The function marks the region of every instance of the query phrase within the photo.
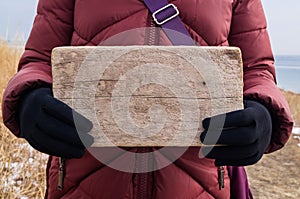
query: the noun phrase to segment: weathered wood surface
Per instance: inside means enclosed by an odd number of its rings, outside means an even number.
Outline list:
[[[243,108],[242,99],[243,84],[242,79],[242,65],[240,49],[231,47],[181,47],[127,46],[122,47],[62,47],[54,49],[52,53],[52,63],[53,89],[55,97],[63,101],[88,118],[93,122],[94,127],[91,133],[95,138],[94,146],[202,146],[199,137],[202,130],[201,122],[203,118],[218,114]]]

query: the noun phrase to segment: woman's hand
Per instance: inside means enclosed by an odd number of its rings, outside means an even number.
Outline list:
[[[90,146],[93,142],[93,137],[87,133],[92,129],[93,126],[91,122],[83,116],[75,111],[67,105],[53,97],[51,88],[39,88],[32,91],[23,97],[19,107],[19,122],[22,136],[26,139],[33,148],[44,153],[65,158],[81,158],[84,154],[85,146]]]
[[[207,118],[203,120],[203,126],[205,130],[201,135],[200,138],[203,143],[209,145],[216,144],[220,146],[206,146],[201,149],[203,154],[208,154],[204,157],[216,159],[215,164],[218,166],[228,165],[233,166],[244,166],[253,164],[259,161],[263,155],[270,142],[272,131],[272,122],[270,113],[263,105],[255,101],[245,100],[244,105],[245,109],[232,112],[221,115],[215,116],[211,118]],[[212,135],[217,132],[221,132],[219,139],[216,140],[216,143],[208,135]],[[220,124],[214,124],[214,122],[225,118],[224,125],[220,127]]]

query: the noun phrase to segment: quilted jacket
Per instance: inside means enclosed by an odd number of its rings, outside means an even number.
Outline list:
[[[154,25],[151,15],[142,0],[40,0],[38,6],[37,13],[31,33],[26,45],[24,53],[19,63],[18,72],[10,81],[4,93],[2,106],[4,123],[16,136],[20,136],[20,130],[16,115],[20,99],[24,94],[37,87],[51,86],[52,82],[51,69],[51,52],[53,48],[60,46],[95,46],[120,33],[138,28],[144,28]],[[156,171],[145,173],[129,173],[116,170],[100,162],[87,152],[82,159],[70,159],[65,161],[64,168],[65,172],[62,191],[57,188],[59,169],[59,157],[50,157],[47,169],[47,189],[46,198],[126,198],[130,199],[153,198],[157,199],[164,198],[250,198],[251,194],[247,190],[247,181],[243,168],[229,168],[230,177],[225,169],[225,186],[224,190],[219,190],[217,168],[212,160],[198,158],[199,148],[191,147],[179,158],[173,163],[166,167]],[[288,104],[276,85],[273,54],[271,48],[263,8],[260,0],[168,0],[177,6],[180,12],[180,17],[193,39],[203,46],[238,46],[242,51],[244,71],[244,98],[259,101],[269,109],[273,120],[273,130],[271,142],[266,153],[272,152],[283,147],[289,137],[293,124]],[[151,40],[149,32],[145,31],[137,35],[119,40],[117,45],[158,45],[167,41],[163,33],[156,34]],[[245,188],[238,190],[233,190],[233,183]],[[122,157],[115,153],[112,157],[112,162]],[[130,148],[129,151],[140,152],[138,148]]]

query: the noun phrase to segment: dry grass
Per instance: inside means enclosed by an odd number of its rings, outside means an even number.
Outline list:
[[[300,94],[296,94],[290,91],[282,91],[283,94],[287,100],[290,106],[293,117],[295,121],[295,125],[300,126]]]
[[[300,164],[300,148],[296,145],[298,144],[298,140],[291,138],[283,149],[282,149],[270,154],[265,154],[261,160],[257,164],[250,166],[246,167],[249,179],[250,186],[254,195],[254,198],[263,199],[300,199],[300,174],[299,170]]]
[[[0,88],[1,100],[2,98],[3,91],[7,83],[12,76],[16,71],[16,67],[18,63],[19,58],[21,53],[20,50],[9,48],[5,43],[0,41],[0,69],[1,73],[0,80]]]
[[[24,199],[27,198],[43,198],[44,196],[46,184],[45,177],[45,169],[47,158],[48,157],[34,150],[22,139],[18,139],[7,130],[2,123],[2,112],[0,118],[0,151],[1,155],[0,160],[0,199],[4,199],[11,198],[15,199],[20,198]],[[1,104],[2,95],[7,83],[16,71],[16,67],[21,53],[20,50],[9,48],[4,42],[0,43],[0,69],[1,73],[0,80],[0,92],[1,96],[0,101]]]
[[[33,149],[23,140],[17,138],[13,135],[6,129],[4,127],[2,123],[0,123],[0,145],[1,143],[0,151],[2,155],[0,161],[0,171],[1,175],[0,190],[0,198],[43,198],[44,196],[46,183],[45,180],[45,168],[47,157],[39,153]]]

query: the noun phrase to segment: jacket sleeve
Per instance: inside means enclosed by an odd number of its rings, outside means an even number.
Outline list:
[[[23,54],[19,63],[17,74],[10,80],[6,89],[3,95],[2,106],[2,114],[4,123],[8,128],[12,132],[17,136],[20,136],[20,132],[16,114],[18,109],[18,105],[21,97],[27,92],[38,87],[51,86],[52,82],[51,67],[51,52],[54,47],[70,45],[70,42],[73,30],[73,16],[74,0],[70,0],[66,1],[62,0],[40,0],[38,5],[36,17],[28,40],[25,47],[25,51]]]
[[[250,99],[258,101],[266,106],[269,110],[272,116],[273,129],[271,142],[266,152],[267,153],[274,151],[283,147],[290,135],[293,126],[293,122],[288,104],[276,84],[276,80],[273,55],[268,34],[266,27],[266,21],[262,5],[261,0],[237,0],[233,8],[233,12],[231,28],[229,38],[229,42],[231,46],[236,46],[240,48],[242,52],[244,71],[244,99]]]

